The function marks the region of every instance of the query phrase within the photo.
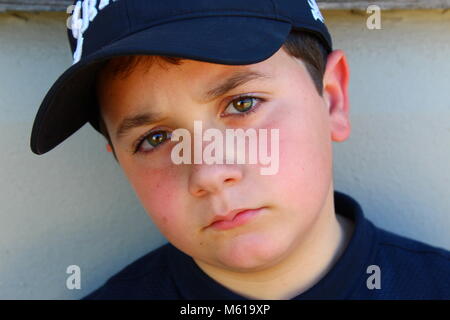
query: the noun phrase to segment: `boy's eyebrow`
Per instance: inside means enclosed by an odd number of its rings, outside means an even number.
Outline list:
[[[256,71],[237,71],[223,81],[218,85],[207,91],[203,98],[205,101],[209,101],[221,96],[233,89],[253,80],[262,79],[268,79],[272,76]],[[116,131],[116,139],[118,140],[126,135],[131,130],[137,127],[145,126],[163,120],[163,117],[158,113],[150,111],[124,118]]]
[[[223,95],[235,88],[253,80],[261,79],[265,80],[271,78],[271,76],[267,74],[256,71],[238,71],[233,73],[233,74],[218,85],[207,91],[204,97],[203,96],[204,101],[214,100],[214,99]]]
[[[122,121],[118,128],[116,132],[116,139],[118,140],[123,137],[132,129],[139,127],[144,126],[160,121],[164,119],[160,113],[153,112],[148,110],[147,112],[127,117]]]

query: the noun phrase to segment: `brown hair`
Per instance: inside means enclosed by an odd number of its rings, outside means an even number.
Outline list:
[[[323,90],[323,78],[327,62],[328,52],[320,40],[314,35],[305,31],[292,30],[283,45],[283,49],[290,55],[303,61],[314,84],[318,93],[322,96]],[[161,65],[161,62],[166,62],[170,64],[177,65],[182,64],[183,58],[163,56],[147,55],[133,55],[131,56],[125,56],[115,57],[105,61],[98,74],[99,74],[107,68],[109,73],[115,77],[120,77],[125,78],[130,74],[137,64],[142,63],[149,67],[155,62]],[[116,154],[103,118],[99,110],[97,111],[98,121],[100,131],[106,139],[112,148],[114,156],[117,160]]]

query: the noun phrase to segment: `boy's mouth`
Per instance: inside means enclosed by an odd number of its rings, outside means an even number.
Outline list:
[[[245,208],[237,209],[231,211],[225,215],[215,215],[213,221],[206,228],[212,228],[218,230],[226,230],[237,227],[244,224],[251,219],[261,211],[265,208],[263,207],[255,209],[249,209]]]

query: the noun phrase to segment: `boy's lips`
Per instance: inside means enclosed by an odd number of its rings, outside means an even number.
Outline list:
[[[249,220],[255,215],[259,213],[264,207],[254,209],[246,208],[236,209],[231,211],[224,215],[219,214],[215,215],[212,221],[206,228],[211,228],[219,230],[225,230],[233,228],[241,225],[245,223]]]

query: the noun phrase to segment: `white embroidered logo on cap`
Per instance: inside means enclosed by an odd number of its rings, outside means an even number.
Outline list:
[[[72,30],[72,34],[75,39],[77,39],[77,44],[76,49],[73,56],[73,64],[77,63],[81,58],[84,38],[83,36],[84,32],[88,29],[89,23],[93,21],[97,15],[99,10],[101,10],[108,6],[110,2],[114,2],[118,0],[101,0],[97,11],[97,0],[82,0],[77,1],[75,5],[72,5],[67,8],[67,13],[72,14],[67,21],[67,25],[68,29]]]
[[[309,6],[310,4],[312,14],[315,20],[319,20],[323,23],[324,23],[324,19],[315,0],[308,0]]]

